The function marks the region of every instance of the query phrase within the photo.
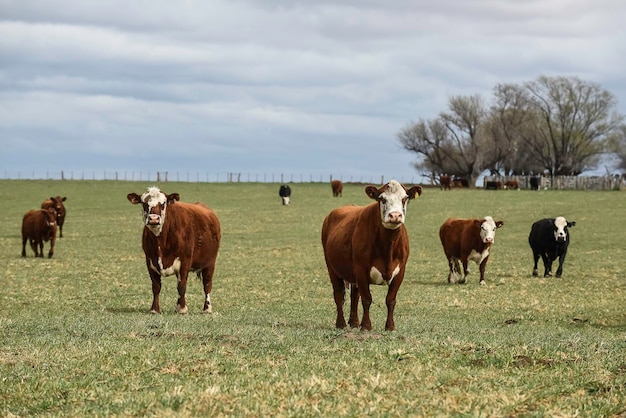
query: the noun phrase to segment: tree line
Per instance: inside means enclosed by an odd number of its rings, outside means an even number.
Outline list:
[[[616,111],[617,101],[614,95],[596,83],[584,81],[576,77],[554,77],[540,76],[536,80],[520,84],[504,83],[494,86],[492,99],[488,103],[480,94],[449,97],[448,109],[432,119],[421,118],[398,131],[397,138],[404,149],[418,154],[418,161],[413,165],[423,175],[436,177],[443,174],[467,178],[472,185],[479,175],[487,169],[492,175],[519,175],[538,174],[576,176],[582,172],[596,167],[602,155],[613,153],[620,158],[620,168],[626,169],[626,127],[623,116]]]

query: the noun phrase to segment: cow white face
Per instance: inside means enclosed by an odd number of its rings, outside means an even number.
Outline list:
[[[495,237],[496,229],[500,228],[503,224],[502,220],[497,222],[490,216],[486,216],[482,221],[480,225],[480,237],[482,242],[491,244],[495,242]]]
[[[394,230],[398,228],[404,223],[406,215],[406,209],[408,201],[416,197],[416,195],[421,195],[421,186],[415,186],[408,190],[396,180],[392,180],[378,190],[373,186],[367,186],[365,190],[367,195],[371,198],[378,201],[379,205],[381,220],[382,224],[385,228]]]
[[[162,230],[165,219],[168,204],[179,199],[179,195],[175,193],[168,195],[164,193],[157,187],[149,187],[145,193],[140,196],[135,193],[130,193],[127,197],[130,202],[134,204],[138,204],[141,203],[143,208],[142,215],[144,224],[155,236],[159,236]]]
[[[568,222],[564,217],[560,216],[554,219],[554,237],[556,242],[566,242],[568,239],[568,227],[575,226],[575,222]]]

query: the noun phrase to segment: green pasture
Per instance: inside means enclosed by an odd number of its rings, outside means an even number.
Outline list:
[[[178,192],[184,202],[201,201],[214,209],[222,222],[222,239],[212,296],[214,314],[202,315],[202,288],[195,276],[188,283],[189,315],[176,315],[176,278],[165,278],[161,299],[162,315],[150,315],[151,287],[142,252],[140,208],[125,200],[129,192],[143,192],[150,183],[102,181],[4,181],[0,181],[0,416],[264,416],[275,417],[342,416],[507,416],[585,417],[626,416],[626,192],[541,191],[425,190],[422,196],[409,204],[407,224],[412,250],[396,309],[396,332],[385,332],[385,287],[373,287],[372,332],[334,329],[335,309],[320,242],[321,221],[331,209],[344,204],[369,204],[363,185],[345,184],[343,197],[333,199],[329,184],[292,184],[292,205],[282,207],[276,184],[161,183],[164,192]],[[467,285],[448,285],[447,265],[438,237],[438,228],[447,217],[483,217],[487,214],[505,223],[496,236],[486,274],[487,286],[479,286],[475,263]],[[532,256],[526,240],[532,221],[561,215],[576,221],[562,279],[532,278]],[[50,196],[66,196],[67,217],[63,238],[58,239],[53,258],[21,257],[21,216]]]

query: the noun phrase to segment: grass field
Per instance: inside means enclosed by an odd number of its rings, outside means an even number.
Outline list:
[[[0,286],[0,416],[226,416],[626,416],[626,192],[437,190],[425,189],[423,195],[409,204],[407,224],[411,242],[411,254],[396,308],[396,332],[385,332],[385,287],[373,287],[372,332],[334,329],[335,310],[320,241],[321,220],[338,205],[370,203],[361,185],[345,185],[343,198],[332,198],[329,184],[293,184],[292,205],[282,207],[277,184],[223,184],[167,183],[160,186],[167,193],[178,192],[184,202],[202,201],[215,210],[222,223],[222,241],[212,293],[213,315],[202,315],[202,287],[195,277],[188,282],[189,315],[176,315],[176,278],[165,278],[161,299],[162,315],[150,315],[151,289],[141,250],[141,210],[126,200],[127,192],[143,192],[148,183],[100,181],[0,181]],[[479,286],[475,263],[467,285],[447,285],[447,264],[436,232],[448,216],[481,217],[487,214],[505,223],[498,231],[486,273],[487,286]],[[557,214],[576,221],[562,279],[532,278],[532,256],[526,240],[532,221]],[[20,221],[27,210],[37,208],[46,197],[67,195],[64,237],[57,240],[53,259],[21,257]]]

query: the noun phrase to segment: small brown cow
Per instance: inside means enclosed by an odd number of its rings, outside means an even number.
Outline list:
[[[63,227],[66,214],[66,210],[63,203],[68,198],[64,197],[58,196],[56,197],[51,197],[43,202],[41,205],[41,209],[54,208],[56,212],[58,229],[59,229],[59,238],[63,237]]]
[[[440,188],[443,190],[451,190],[451,181],[452,181],[451,177],[446,175],[442,175],[441,177],[440,175]]]
[[[376,201],[367,206],[346,206],[335,209],[324,219],[321,236],[325,259],[333,290],[337,313],[336,328],[346,328],[343,307],[346,285],[351,284],[351,298],[349,323],[351,327],[359,327],[358,311],[358,302],[361,297],[363,309],[363,317],[360,325],[362,330],[372,330],[369,311],[372,300],[369,284],[388,285],[386,300],[387,310],[386,330],[395,330],[394,313],[397,292],[403,280],[409,252],[409,239],[404,225],[407,203],[422,193],[421,187],[417,186],[407,189],[397,181],[393,180],[378,189],[374,186],[367,186],[364,191],[370,198]]]
[[[520,189],[519,182],[518,180],[507,180],[504,185],[505,189],[515,190],[519,190]]]
[[[439,234],[449,266],[448,283],[465,283],[467,277],[469,273],[468,266],[468,260],[476,262],[479,266],[480,274],[480,279],[479,284],[484,286],[485,282],[484,275],[485,269],[489,256],[490,247],[494,243],[496,230],[504,225],[502,221],[494,221],[491,216],[487,216],[483,219],[468,219],[450,218],[441,225]],[[461,261],[463,268],[463,274],[460,270],[459,261]]]
[[[54,253],[54,246],[56,238],[57,225],[56,224],[57,214],[53,208],[47,209],[31,210],[24,215],[22,225],[22,257],[26,257],[26,244],[29,240],[31,248],[34,252],[36,257],[43,257],[43,250],[44,242],[50,241],[50,248],[48,254],[48,258],[52,257]]]
[[[343,185],[342,181],[338,180],[332,180],[331,183],[332,192],[334,197],[342,196]]]
[[[202,279],[205,297],[203,309],[203,313],[212,313],[210,294],[212,289],[212,282],[221,236],[220,224],[214,211],[199,203],[191,204],[179,202],[179,193],[165,194],[156,187],[151,187],[142,195],[131,193],[126,196],[132,204],[141,204],[143,208],[142,216],[144,224],[142,244],[146,259],[147,268],[152,282],[153,300],[151,313],[160,313],[159,296],[161,288],[161,277],[176,274],[178,281],[178,299],[176,309],[179,314],[186,314],[188,310],[185,297],[188,273],[193,271]]]

